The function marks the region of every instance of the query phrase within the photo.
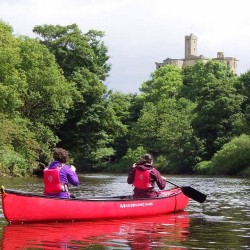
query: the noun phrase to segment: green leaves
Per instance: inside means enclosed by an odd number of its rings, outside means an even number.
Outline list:
[[[2,128],[1,133],[8,135],[9,140],[5,141],[3,145],[6,155],[9,155],[11,159],[18,159],[12,164],[17,164],[15,174],[25,174],[25,172],[31,173],[34,165],[40,157],[47,161],[47,157],[43,157],[55,144],[57,141],[51,129],[63,123],[65,116],[72,104],[72,94],[74,87],[72,83],[66,81],[60,69],[55,61],[55,57],[50,53],[48,49],[35,40],[27,37],[16,37],[11,34],[12,30],[7,24],[0,22],[0,29],[0,96],[1,100],[0,107],[0,114],[4,114],[5,121],[11,121],[10,129],[12,127],[11,134],[6,125]],[[49,131],[46,140],[41,140],[41,133],[46,130]],[[19,165],[24,163],[28,164],[26,169],[22,168],[22,172],[18,173]],[[39,130],[39,124],[46,129]],[[11,161],[8,161],[7,168],[11,166]],[[46,148],[45,144],[51,146]],[[54,142],[50,144],[49,141]]]
[[[226,64],[220,62],[214,61],[208,61],[207,63],[199,62],[191,66],[184,68],[183,71],[184,76],[183,81],[184,85],[182,89],[182,95],[189,99],[193,101],[195,101],[199,98],[201,89],[208,83],[212,83],[216,81],[217,80],[222,80],[226,82],[229,78],[231,82],[236,80],[236,75],[228,68]]]
[[[20,64],[21,60],[19,52],[19,42],[12,34],[12,28],[8,25],[0,21],[0,52],[1,50],[0,57],[0,96],[1,100],[0,105],[0,112],[2,112],[9,115],[14,116],[16,115],[19,109],[23,105],[22,96],[23,90],[26,86],[25,77],[22,73],[18,68],[19,64]]]
[[[235,135],[236,130],[233,129],[235,122],[236,117],[240,118],[241,110],[241,106],[244,99],[242,95],[238,94],[234,85],[234,81],[232,80],[222,81],[224,80],[215,80],[214,82],[210,82],[206,84],[201,88],[195,111],[197,115],[193,122],[193,126],[195,131],[200,138],[205,140],[206,142],[207,155],[208,159],[227,142]]]
[[[62,69],[66,78],[70,76],[75,71],[79,68],[85,68],[96,75],[101,80],[105,80],[107,76],[110,69],[110,65],[107,62],[109,58],[107,54],[107,48],[101,40],[104,35],[104,33],[100,31],[91,30],[85,34],[82,33],[76,24],[64,26],[57,25],[55,26],[51,25],[47,25],[39,26],[34,27],[33,32],[41,36],[41,42],[55,55],[57,62]]]
[[[107,62],[109,58],[107,53],[107,49],[102,40],[104,33],[100,31],[91,30],[84,34],[81,32],[76,24],[64,26],[56,25],[57,26],[49,25],[37,26],[32,30],[41,37],[40,42],[46,46],[55,57],[67,80],[74,86],[70,87],[73,103],[72,107],[67,106],[68,112],[65,122],[55,131],[62,141],[62,145],[72,151],[77,162],[82,165],[82,161],[86,163],[84,167],[88,168],[94,165],[98,165],[101,160],[106,157],[114,154],[114,150],[110,147],[110,143],[114,140],[115,135],[119,134],[124,128],[112,109],[112,105],[107,102],[104,97],[107,90],[102,81],[106,79],[111,66]],[[53,93],[53,89],[47,89],[52,93],[56,105],[59,101],[56,97],[56,92]],[[58,116],[57,121],[63,121]]]
[[[36,26],[33,31],[40,37],[36,39],[21,36],[17,37],[12,34],[12,27],[0,21],[0,129],[0,167],[13,175],[24,175],[32,172],[33,167],[38,161],[47,164],[50,159],[50,149],[57,145],[69,149],[79,170],[105,169],[110,163],[122,161],[120,167],[124,170],[144,153],[149,152],[155,156],[155,163],[161,164],[161,170],[171,173],[192,173],[196,171],[203,173],[221,173],[231,174],[248,169],[246,153],[248,149],[247,142],[249,138],[237,137],[243,134],[250,134],[250,73],[247,72],[238,77],[224,64],[217,61],[199,62],[192,66],[182,69],[172,65],[166,65],[153,72],[149,80],[142,83],[139,94],[127,94],[109,91],[103,82],[107,78],[110,68],[108,51],[103,41],[104,31],[90,30],[84,34],[75,23],[67,26],[53,25]],[[240,165],[240,161],[232,161],[240,158],[244,164]],[[221,161],[224,165],[219,170]]]
[[[243,134],[241,136],[233,138],[232,140],[227,143],[214,155],[210,161],[205,164],[201,164],[197,165],[197,171],[204,173],[222,175],[234,175],[237,173],[239,174],[249,167],[250,155],[249,156],[250,144],[250,136]]]
[[[165,66],[160,68],[151,74],[151,80],[144,82],[141,87],[140,90],[142,92],[142,96],[146,101],[155,102],[162,98],[170,98],[175,96],[178,95],[180,88],[182,85],[182,76],[181,69],[175,66],[171,65],[167,65]]]
[[[19,67],[26,76],[27,90],[22,96],[24,104],[20,111],[22,115],[33,121],[41,123],[51,127],[55,127],[63,123],[65,119],[65,115],[73,103],[71,94],[73,90],[73,84],[65,80],[65,79],[57,65],[53,56],[47,49],[35,40],[28,38],[23,38],[20,42],[20,57],[23,59]]]
[[[3,168],[5,173],[13,175],[22,175],[31,174],[36,160],[38,156],[39,145],[35,138],[35,134],[29,129],[30,123],[27,119],[18,118],[10,119],[0,113],[0,165]]]

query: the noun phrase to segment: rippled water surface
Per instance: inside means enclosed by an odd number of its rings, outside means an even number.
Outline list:
[[[250,179],[230,178],[200,177],[186,177],[168,176],[170,181],[181,186],[184,185],[192,185],[192,187],[208,195],[206,202],[202,205],[195,201],[191,200],[187,209],[181,213],[142,218],[87,222],[10,225],[7,224],[3,216],[1,207],[0,219],[1,249],[95,249],[207,249],[250,249]],[[81,184],[79,188],[71,188],[72,192],[78,197],[120,195],[124,195],[132,192],[132,187],[127,184],[125,175],[91,174],[80,175]],[[34,178],[26,179],[0,179],[0,184],[4,184],[5,188],[40,193],[42,192],[42,179]],[[173,187],[169,183],[167,187]]]

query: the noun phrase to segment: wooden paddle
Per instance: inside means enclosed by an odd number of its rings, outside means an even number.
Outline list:
[[[181,188],[181,189],[183,193],[183,194],[192,199],[196,201],[201,203],[205,202],[207,195],[204,194],[193,188],[189,186],[183,186],[181,187],[171,182],[166,180],[166,182],[167,182],[177,187]]]

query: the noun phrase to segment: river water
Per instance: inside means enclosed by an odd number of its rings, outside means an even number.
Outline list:
[[[188,185],[208,195],[206,202],[201,204],[191,199],[187,210],[180,213],[141,218],[102,221],[36,224],[8,225],[4,218],[1,206],[0,215],[0,227],[1,249],[11,250],[16,249],[127,249],[170,249],[174,250],[191,249],[250,249],[250,179],[242,178],[232,178],[189,176],[168,176],[169,181],[181,186]],[[79,176],[81,182],[80,187],[70,189],[78,197],[94,196],[125,195],[132,192],[132,187],[126,183],[126,175],[100,174],[87,174]],[[0,184],[5,186],[5,188],[39,193],[42,193],[42,179],[36,178],[17,179],[0,179]],[[172,184],[168,184],[169,189]]]

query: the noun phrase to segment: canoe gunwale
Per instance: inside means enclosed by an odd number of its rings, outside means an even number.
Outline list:
[[[152,200],[156,200],[169,198],[177,195],[181,193],[182,192],[181,190],[178,192],[172,193],[167,196],[165,196],[154,198],[140,198],[134,199],[133,200],[132,195],[112,196],[98,196],[78,198],[60,198],[52,196],[48,196],[43,194],[36,194],[29,192],[20,191],[8,189],[5,189],[1,188],[1,193],[12,194],[29,197],[34,197],[48,199],[60,200],[69,201],[108,201],[133,201],[140,200],[138,201]],[[164,190],[162,191],[167,191],[176,189],[178,188],[171,188],[173,189]]]

